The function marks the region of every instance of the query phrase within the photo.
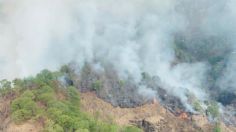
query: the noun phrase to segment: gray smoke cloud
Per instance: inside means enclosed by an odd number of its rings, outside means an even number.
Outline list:
[[[92,62],[96,61],[96,66],[101,70],[102,63],[108,63],[112,65],[118,73],[121,78],[126,78],[131,75],[138,83],[141,79],[141,73],[146,72],[152,76],[157,76],[160,78],[162,87],[166,89],[169,93],[178,97],[189,107],[186,102],[188,101],[186,93],[191,92],[200,100],[204,100],[208,98],[208,94],[205,89],[207,81],[207,72],[211,67],[206,60],[200,59],[194,62],[180,62],[175,65],[176,59],[174,47],[176,34],[181,34],[185,36],[188,49],[193,50],[197,47],[205,46],[207,44],[191,40],[215,37],[226,41],[219,41],[208,46],[209,51],[206,52],[210,54],[214,50],[220,53],[230,48],[230,50],[227,60],[227,64],[222,78],[218,79],[219,86],[223,89],[230,87],[236,91],[236,86],[234,81],[236,76],[235,67],[235,54],[231,54],[236,48],[235,42],[236,28],[236,10],[234,9],[236,2],[232,0],[153,0],[122,0],[118,1],[114,0],[22,0],[1,0],[0,5],[0,62],[1,66],[0,71],[0,79],[7,78],[23,77],[35,74],[41,70],[46,68],[52,70],[58,69],[61,65],[71,62],[75,62],[79,65],[83,65],[84,62]],[[145,94],[152,95],[156,93],[147,88]],[[145,91],[143,87],[138,91]]]

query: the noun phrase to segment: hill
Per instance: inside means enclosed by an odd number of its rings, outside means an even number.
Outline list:
[[[1,116],[1,121],[0,119],[1,127],[1,131],[8,132],[19,131],[34,131],[57,132],[89,132],[87,131],[109,132],[124,131],[122,132],[142,131],[134,126],[120,126],[115,124],[111,122],[105,122],[98,119],[85,113],[80,110],[80,98],[79,91],[72,86],[65,86],[61,84],[58,80],[60,73],[56,72],[52,72],[45,70],[35,76],[30,78],[21,80],[22,79],[17,79],[11,82],[4,79],[1,83],[1,110],[0,108]]]
[[[0,123],[0,130],[4,132],[39,132],[43,131],[48,132],[89,132],[139,132],[137,131],[154,132],[158,131],[165,132],[169,131],[178,132],[201,131],[205,132],[214,131],[232,132],[236,130],[235,128],[226,126],[222,123],[210,123],[206,116],[187,113],[183,111],[175,112],[171,111],[165,107],[157,100],[149,101],[142,105],[128,108],[124,108],[119,106],[115,106],[98,97],[96,92],[91,90],[92,91],[81,92],[72,85],[68,86],[61,82],[60,79],[63,74],[62,72],[51,72],[47,70],[45,70],[33,77],[22,79],[16,79],[12,82],[5,80],[1,81],[0,115],[1,118]]]

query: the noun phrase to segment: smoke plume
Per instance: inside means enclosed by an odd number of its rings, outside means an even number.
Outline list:
[[[139,82],[142,78],[141,73],[145,72],[152,76],[159,76],[162,87],[166,89],[169,93],[180,98],[187,108],[187,93],[191,92],[197,99],[202,101],[209,98],[209,89],[217,87],[220,89],[236,90],[235,77],[236,79],[236,53],[236,39],[236,2],[232,0],[141,0],[67,0],[0,0],[0,62],[1,66],[0,71],[0,79],[6,78],[11,79],[18,77],[24,77],[35,74],[45,68],[54,70],[67,63],[74,62],[81,66],[86,62],[92,63],[101,70],[103,65],[110,64],[117,72],[121,78],[133,77],[135,82]],[[210,56],[217,57],[224,57],[220,62],[224,63],[221,74],[223,76],[216,78],[213,84],[209,84],[209,72],[213,67],[209,60]],[[190,61],[185,60],[181,61],[176,57],[176,38],[183,43],[185,50],[195,58]],[[139,91],[148,95],[154,96],[156,93],[148,88],[141,87]]]

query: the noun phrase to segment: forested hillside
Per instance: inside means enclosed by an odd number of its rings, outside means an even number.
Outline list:
[[[136,132],[141,130],[135,127],[131,126],[124,127],[116,125],[111,122],[105,122],[101,121],[95,117],[90,116],[84,112],[81,112],[80,107],[80,97],[78,89],[73,86],[65,86],[60,82],[59,78],[63,76],[63,72],[51,72],[47,70],[43,70],[42,72],[38,74],[34,77],[30,77],[25,79],[16,79],[12,82],[5,80],[1,80],[1,100],[10,101],[10,109],[6,108],[10,111],[5,111],[10,117],[12,122],[16,124],[23,124],[29,120],[36,122],[43,126],[43,131],[48,132],[99,132]],[[2,126],[0,131],[4,131],[6,126]],[[3,115],[1,117],[1,122],[4,122]],[[0,111],[3,114],[3,111]]]

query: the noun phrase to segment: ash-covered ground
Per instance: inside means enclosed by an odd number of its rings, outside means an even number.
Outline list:
[[[163,87],[161,80],[158,76],[151,76],[144,72],[142,74],[142,78],[139,83],[135,83],[135,82],[131,76],[126,80],[122,80],[118,75],[111,65],[106,66],[103,70],[98,70],[98,67],[94,67],[94,64],[85,63],[84,67],[75,70],[76,64],[71,63],[70,65],[62,67],[61,71],[62,71],[66,74],[62,79],[66,85],[73,85],[77,87],[82,92],[94,91],[98,96],[107,102],[111,103],[115,107],[127,108],[131,108],[139,106],[158,100],[164,107],[172,112],[172,113],[177,115],[182,112],[189,112],[189,114],[200,114],[208,116],[209,121],[215,122],[222,121],[226,124],[236,126],[236,98],[235,93],[227,91],[222,90],[216,87],[215,90],[211,90],[211,87],[214,87],[217,79],[215,77],[221,74],[225,67],[222,67],[217,70],[213,77],[212,73],[214,69],[209,70],[209,80],[211,80],[211,83],[209,83],[208,91],[211,96],[208,100],[204,100],[204,102],[199,102],[192,94],[191,96],[191,91],[189,91],[188,102],[194,110],[189,111],[180,99],[167,91]],[[216,62],[212,63],[212,67],[220,67],[217,65],[222,65],[223,57]],[[196,59],[191,60],[191,59],[186,60],[182,58],[177,58],[177,61],[196,61]],[[142,87],[146,88],[142,91]],[[147,88],[149,88],[149,92],[148,93]]]

